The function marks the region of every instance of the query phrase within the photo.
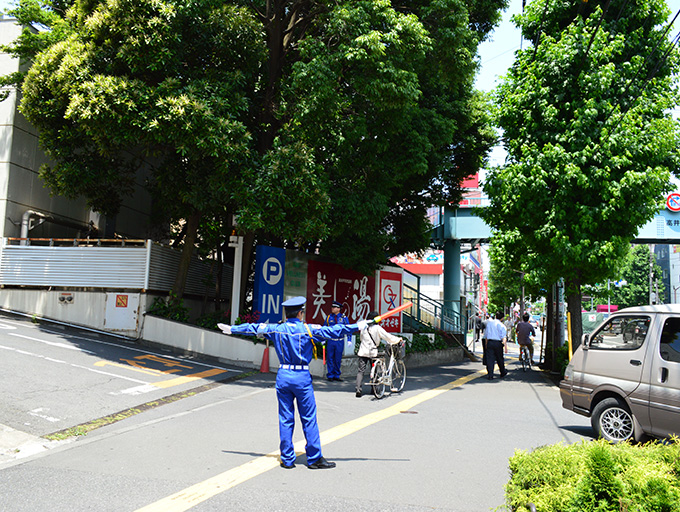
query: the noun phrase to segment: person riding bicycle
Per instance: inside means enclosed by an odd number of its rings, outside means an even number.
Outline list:
[[[522,346],[527,346],[530,355],[528,363],[533,364],[534,347],[532,337],[537,335],[534,328],[529,322],[530,316],[528,313],[524,313],[521,321],[516,324],[517,341],[520,346],[520,351]]]
[[[389,333],[382,327],[378,323],[372,324],[360,332],[360,338],[361,342],[357,355],[359,359],[356,381],[356,397],[361,399],[364,373],[372,358],[376,357],[378,353],[378,349],[381,339],[392,345],[400,343],[402,339]],[[379,312],[371,311],[368,316],[369,319],[373,319],[379,316]]]

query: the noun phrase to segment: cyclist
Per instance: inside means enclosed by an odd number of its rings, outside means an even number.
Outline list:
[[[520,346],[520,351],[522,346],[527,346],[529,351],[529,362],[531,366],[533,363],[533,356],[534,352],[533,341],[532,337],[537,335],[534,328],[529,321],[530,317],[529,313],[524,313],[522,320],[518,322],[516,326],[517,342]]]
[[[370,365],[371,358],[377,357],[378,349],[381,339],[391,344],[396,344],[400,342],[401,338],[390,334],[382,327],[376,323],[370,325],[361,332],[360,337],[361,343],[357,353],[359,360],[356,381],[356,397],[361,399],[362,393],[362,386],[364,374],[366,367]],[[375,311],[371,311],[368,316],[369,320],[378,317],[379,313]]]

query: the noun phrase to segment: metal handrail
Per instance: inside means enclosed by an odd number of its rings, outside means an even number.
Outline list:
[[[460,333],[465,331],[465,327],[467,323],[464,318],[464,314],[451,308],[445,308],[444,301],[433,299],[421,293],[417,290],[407,285],[404,285],[404,299],[413,302],[414,306],[414,310],[410,315],[417,321],[424,324],[428,324],[435,328],[450,332]],[[460,301],[451,301],[455,303]]]

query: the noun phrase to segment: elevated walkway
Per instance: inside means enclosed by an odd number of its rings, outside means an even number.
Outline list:
[[[479,189],[470,189],[457,207],[432,207],[428,213],[432,228],[430,234],[432,247],[444,251],[443,278],[444,301],[435,301],[426,297],[419,298],[415,296],[411,300],[418,305],[417,312],[410,321],[414,326],[424,323],[449,332],[464,333],[467,322],[464,311],[460,309],[461,285],[460,267],[461,263],[460,253],[472,250],[479,244],[488,243],[492,235],[492,230],[477,214],[477,208],[483,208],[489,205],[489,198]],[[675,198],[675,203],[668,199],[669,208],[661,210],[652,220],[639,229],[637,236],[630,242],[640,244],[680,244],[680,211],[672,211],[670,207],[680,210],[680,194],[675,193],[668,196]]]

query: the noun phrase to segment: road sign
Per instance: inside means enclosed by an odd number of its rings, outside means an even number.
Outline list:
[[[666,205],[669,210],[673,212],[680,212],[680,193],[675,192],[667,195]]]

